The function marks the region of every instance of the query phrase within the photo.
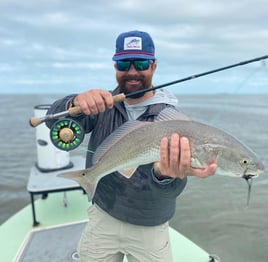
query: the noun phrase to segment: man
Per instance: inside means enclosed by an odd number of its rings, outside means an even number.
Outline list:
[[[168,221],[175,213],[176,198],[184,189],[188,175],[203,177],[213,175],[217,167],[215,163],[209,165],[204,169],[194,169],[190,167],[190,148],[188,139],[177,134],[173,134],[170,138],[164,137],[161,142],[160,149],[160,161],[139,167],[130,179],[127,179],[120,174],[115,172],[104,177],[99,181],[89,212],[89,222],[82,235],[79,246],[80,261],[120,262],[126,254],[129,262],[168,262],[172,262],[172,254],[168,231]],[[112,96],[119,93],[127,94],[140,90],[152,87],[152,79],[157,66],[153,41],[148,33],[139,31],[130,31],[119,35],[116,41],[116,51],[113,57],[118,86],[113,92],[97,89],[93,89],[80,94],[71,95],[55,102],[48,113],[54,113],[62,111],[71,106],[80,106],[83,113],[75,118],[84,128],[86,132],[91,132],[91,138],[89,142],[86,163],[87,168],[92,165],[92,153],[106,137],[125,122],[131,119],[137,119],[141,121],[153,121],[162,110],[167,107],[176,107],[177,101],[174,96],[163,90],[152,91],[129,98],[120,103],[114,103]],[[126,154],[130,149],[126,148]]]

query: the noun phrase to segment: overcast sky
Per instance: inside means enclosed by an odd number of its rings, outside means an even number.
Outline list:
[[[59,93],[64,94],[80,92],[92,88],[113,89],[116,84],[112,58],[115,48],[115,40],[119,33],[135,29],[149,32],[154,40],[156,47],[156,55],[158,59],[158,68],[154,78],[154,84],[158,85],[221,67],[258,57],[268,55],[268,0],[156,0],[151,1],[139,0],[99,0],[95,1],[85,0],[76,1],[64,0],[0,0],[0,93]],[[268,60],[250,64],[175,85],[167,88],[175,93],[268,93]]]

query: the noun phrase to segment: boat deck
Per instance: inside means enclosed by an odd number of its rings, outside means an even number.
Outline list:
[[[1,261],[9,262],[14,261],[24,262],[29,261],[49,262],[66,261],[79,261],[75,251],[84,224],[87,219],[87,210],[90,205],[86,195],[81,191],[69,191],[64,193],[62,192],[49,194],[46,199],[39,199],[35,201],[36,209],[40,223],[37,227],[32,227],[32,215],[31,204],[26,207],[0,226],[1,257]],[[211,262],[215,260],[212,260],[208,253],[170,227],[171,240],[173,249],[174,261],[201,262]]]

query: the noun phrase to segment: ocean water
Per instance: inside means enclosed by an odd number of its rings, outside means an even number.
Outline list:
[[[169,224],[210,253],[219,255],[223,262],[268,262],[268,175],[266,171],[262,176],[254,180],[249,208],[246,207],[247,193],[247,185],[244,180],[227,177],[215,176],[205,179],[191,177],[183,194],[178,198],[176,212]],[[33,114],[33,109],[35,105],[52,103],[60,95],[1,95],[0,100],[1,105],[0,118],[0,135],[1,139],[0,156],[0,223],[2,223],[12,215],[30,202],[30,197],[26,190],[30,169],[37,160],[35,138],[35,129],[30,127],[28,123],[29,119]],[[180,109],[194,119],[222,128],[237,137],[255,151],[266,167],[268,166],[268,95],[222,95],[179,95]],[[84,154],[81,150],[78,154]]]

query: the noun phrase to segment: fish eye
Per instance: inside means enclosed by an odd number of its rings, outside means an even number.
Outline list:
[[[249,160],[247,159],[244,159],[240,160],[240,162],[241,166],[248,165],[249,164]]]

